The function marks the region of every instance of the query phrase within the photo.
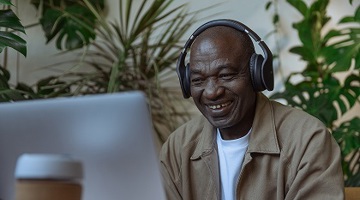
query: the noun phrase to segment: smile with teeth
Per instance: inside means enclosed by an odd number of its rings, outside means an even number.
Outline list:
[[[225,103],[216,105],[209,105],[209,108],[213,110],[223,108],[229,105],[231,102],[229,102]]]

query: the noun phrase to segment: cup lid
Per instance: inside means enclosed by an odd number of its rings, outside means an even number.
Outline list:
[[[81,161],[77,160],[73,158],[69,155],[59,154],[23,154],[18,158],[15,171],[15,178],[20,179],[79,179],[83,179],[83,169]]]

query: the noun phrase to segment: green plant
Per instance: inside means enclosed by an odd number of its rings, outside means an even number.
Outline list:
[[[329,129],[337,141],[340,146],[342,154],[342,160],[346,186],[360,186],[360,118],[356,117],[344,122],[339,121],[346,113],[352,109],[355,104],[360,102],[360,78],[359,74],[360,64],[360,6],[353,15],[344,17],[340,21],[337,29],[326,30],[326,25],[332,19],[326,13],[329,0],[319,0],[313,1],[311,5],[307,6],[304,1],[294,0],[287,0],[287,2],[299,11],[304,19],[293,24],[293,28],[297,31],[301,44],[290,49],[290,52],[299,55],[302,60],[306,62],[306,66],[303,71],[291,73],[285,81],[285,91],[274,93],[270,98],[277,99],[284,99],[290,105],[301,109],[320,119]],[[295,76],[300,80],[294,81]],[[341,77],[338,75],[342,72]],[[278,22],[278,19],[273,22]]]

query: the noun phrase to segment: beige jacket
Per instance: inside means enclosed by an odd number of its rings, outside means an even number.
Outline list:
[[[249,145],[238,181],[236,199],[249,200],[295,200],[299,199],[304,200],[314,199],[339,200],[344,199],[343,173],[341,168],[339,147],[331,135],[320,121],[302,111],[271,101],[259,92],[257,103],[256,113],[249,141]],[[216,129],[203,117],[199,117],[183,125],[174,132],[163,146],[160,155],[161,167],[168,200],[182,199],[187,200],[219,200],[221,196],[220,182],[216,138]]]

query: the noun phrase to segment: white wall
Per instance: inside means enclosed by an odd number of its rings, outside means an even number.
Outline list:
[[[266,35],[273,30],[272,21],[272,11],[265,11],[265,5],[268,0],[258,0],[254,1],[246,0],[198,0],[194,1],[188,0],[175,0],[174,5],[178,5],[188,2],[190,11],[195,11],[211,5],[220,4],[215,7],[199,15],[199,20],[187,35],[190,35],[195,28],[200,25],[209,20],[219,18],[229,18],[241,21],[257,33],[268,45],[271,49],[275,49],[275,38],[272,36],[265,38]],[[59,52],[54,48],[54,44],[45,45],[45,40],[40,26],[27,29],[27,35],[23,37],[28,41],[28,56],[25,58],[16,54],[13,50],[9,50],[11,53],[8,64],[9,68],[13,74],[18,74],[18,78],[13,77],[11,81],[15,82],[16,80],[32,84],[40,78],[55,72],[54,69],[44,69],[44,67],[68,59],[61,55],[55,55]],[[289,53],[287,49],[299,43],[296,33],[291,27],[291,24],[301,19],[300,14],[283,0],[278,0],[281,17],[281,23],[282,31],[280,34],[282,51],[280,55],[283,75],[286,76],[292,71],[299,71],[304,67],[304,63],[300,61],[298,56]],[[333,18],[329,26],[334,25],[342,16],[353,13],[355,9],[360,2],[359,0],[354,0],[354,6],[349,5],[347,0],[332,0],[327,13]],[[25,25],[37,22],[37,15],[35,9],[28,2],[31,0],[18,0],[18,5],[17,7],[20,18]],[[108,0],[109,5],[109,17],[114,18],[118,12],[118,0]],[[278,73],[275,79],[275,91],[282,90],[282,76]],[[360,116],[360,106],[357,106],[352,113],[353,114]],[[177,79],[174,73],[174,84],[177,84]],[[3,57],[0,53],[0,63],[2,63]],[[133,0],[135,4],[141,0]],[[17,69],[16,65],[20,66]]]

